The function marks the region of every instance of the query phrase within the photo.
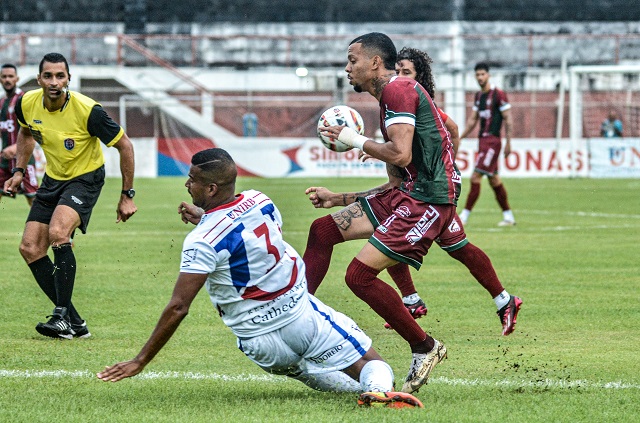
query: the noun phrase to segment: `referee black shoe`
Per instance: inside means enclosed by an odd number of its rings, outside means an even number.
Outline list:
[[[73,337],[76,338],[88,338],[92,335],[89,331],[85,320],[83,320],[81,324],[77,324],[71,323],[71,328],[74,332]]]
[[[41,335],[53,338],[71,339],[73,338],[74,332],[68,320],[67,311],[66,307],[55,307],[52,315],[46,317],[51,318],[45,323],[38,323],[36,329]]]

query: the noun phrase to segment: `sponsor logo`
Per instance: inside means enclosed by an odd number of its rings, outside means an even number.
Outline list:
[[[71,196],[72,202],[73,200],[76,204],[81,205],[84,203],[74,195]]]
[[[182,257],[181,268],[184,268],[190,266],[190,264],[196,260],[198,251],[197,249],[187,249],[182,251]]]
[[[405,236],[408,242],[413,245],[421,240],[423,236],[432,225],[436,222],[439,217],[439,213],[437,211],[433,206],[429,206],[418,222],[416,224]]]
[[[481,119],[490,119],[491,117],[491,111],[490,109],[486,109],[484,110],[480,110],[479,109],[478,114]]]
[[[254,200],[250,198],[240,203],[231,210],[226,214],[229,218],[234,219],[246,212],[246,211],[250,209],[256,204]]]
[[[70,138],[68,138],[64,140],[64,147],[69,151],[73,150],[73,149],[75,146],[75,140]]]
[[[314,357],[310,357],[309,359],[315,363],[320,364],[331,358],[343,349],[343,345],[338,345],[324,352],[319,355]]]
[[[267,323],[283,315],[291,312],[298,304],[300,300],[303,295],[302,294],[297,297],[291,296],[285,303],[280,303],[276,306],[270,308],[266,310],[261,314],[255,316],[250,319],[253,324]]]
[[[34,119],[34,124],[42,124],[42,121],[37,119]]]

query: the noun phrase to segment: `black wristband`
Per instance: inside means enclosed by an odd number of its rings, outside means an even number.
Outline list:
[[[25,168],[15,167],[11,169],[11,173],[12,175],[16,173],[17,172],[21,172],[23,175],[24,177],[25,173]]]

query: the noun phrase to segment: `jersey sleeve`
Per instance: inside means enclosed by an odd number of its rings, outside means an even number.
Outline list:
[[[184,240],[180,268],[180,273],[210,274],[215,271],[217,266],[217,255],[214,249],[203,239],[196,240],[192,239],[192,233]]]
[[[385,112],[384,121],[385,129],[394,124],[402,123],[415,126],[416,117],[419,101],[419,97],[417,92],[414,87],[417,83],[407,78],[400,78],[402,79],[393,80],[383,90],[380,102]]]
[[[17,101],[15,107],[15,111],[16,115],[19,125],[26,128],[28,126],[25,120],[22,108],[22,101],[23,97],[21,95],[20,97]]]
[[[503,90],[497,90],[497,94],[498,100],[499,109],[501,112],[507,110],[511,108],[511,105],[508,100],[507,95]]]
[[[120,139],[124,133],[124,131],[106,112],[100,105],[95,105],[92,109],[88,120],[87,129],[90,135],[98,137],[104,144],[110,147],[120,140]]]

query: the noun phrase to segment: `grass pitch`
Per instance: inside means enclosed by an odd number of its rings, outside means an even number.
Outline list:
[[[269,422],[292,421],[341,422],[397,421],[468,422],[520,421],[533,422],[637,422],[640,397],[640,268],[637,249],[640,229],[640,180],[544,179],[510,179],[505,182],[518,224],[508,229],[495,226],[502,217],[488,185],[484,180],[481,197],[465,229],[470,240],[488,253],[506,289],[524,300],[514,335],[502,337],[493,301],[463,266],[433,245],[420,272],[412,271],[419,291],[429,307],[429,314],[418,322],[449,349],[449,358],[436,367],[430,382],[417,395],[427,407],[423,410],[358,409],[353,395],[316,392],[295,381],[266,374],[241,354],[230,331],[222,324],[204,291],[200,293],[176,335],[140,376],[115,383],[105,383],[94,377],[104,366],[134,357],[147,339],[170,296],[178,271],[182,240],[190,228],[178,219],[177,204],[190,198],[180,177],[136,180],[138,213],[127,223],[115,224],[115,210],[120,188],[118,179],[109,179],[92,217],[88,235],[76,235],[74,251],[79,265],[73,302],[88,322],[93,337],[87,340],[57,341],[38,336],[33,327],[53,310],[17,252],[27,210],[25,199],[1,199],[0,254],[2,261],[0,324],[0,421],[13,422],[67,421],[72,422]],[[410,349],[396,333],[383,329],[383,321],[344,285],[345,268],[364,242],[356,241],[336,246],[330,272],[317,294],[323,301],[354,318],[374,340],[374,346],[395,370],[397,386],[401,385],[410,363]],[[329,211],[312,209],[303,192],[308,185],[324,185],[335,190],[361,190],[383,182],[371,179],[239,179],[238,189],[257,188],[272,197],[283,213],[285,237],[302,255],[311,221]],[[469,192],[466,180],[461,205]]]

